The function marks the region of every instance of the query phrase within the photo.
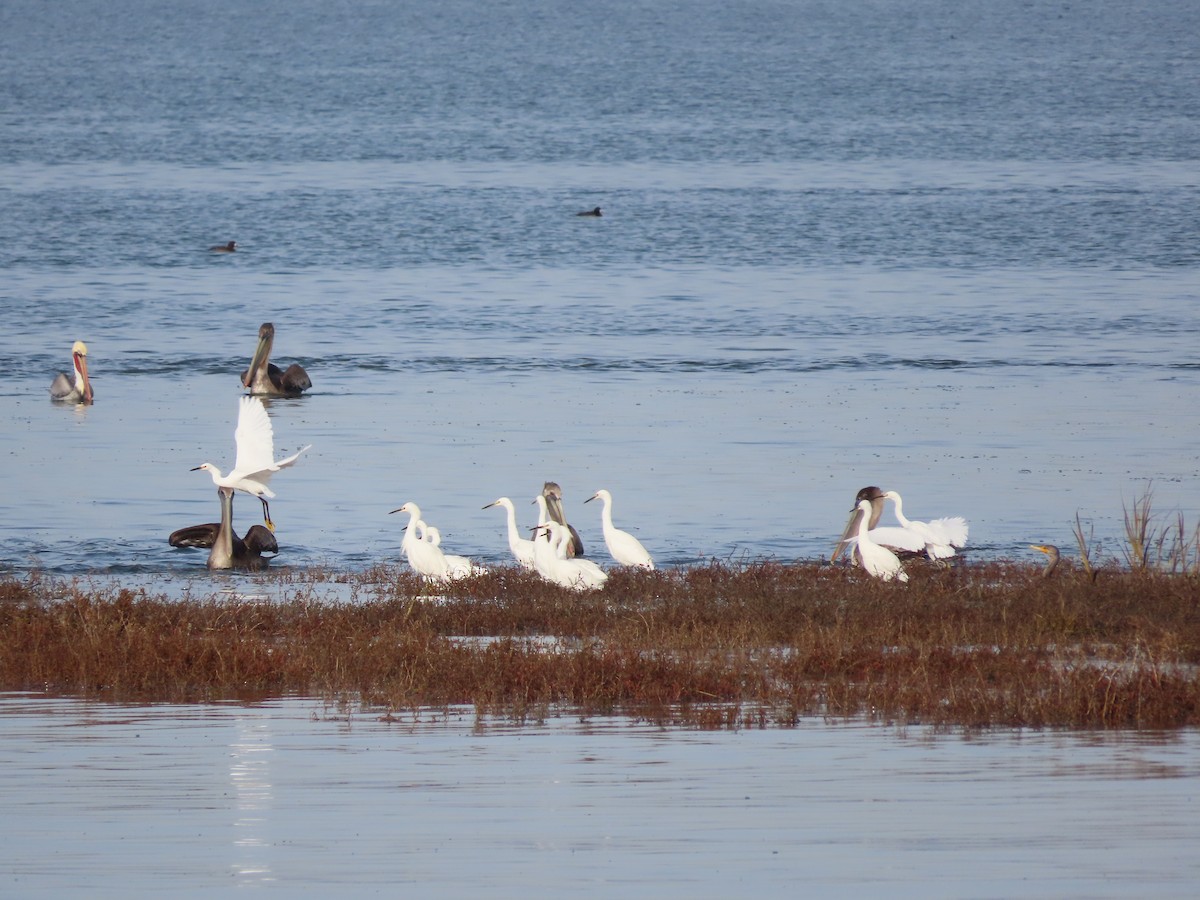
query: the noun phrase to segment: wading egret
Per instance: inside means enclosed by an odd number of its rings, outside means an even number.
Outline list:
[[[401,548],[413,570],[423,577],[434,579],[445,579],[448,569],[444,554],[438,546],[422,538],[419,533],[427,530],[421,518],[421,510],[415,503],[407,502],[402,507],[392,510],[389,514],[400,512],[408,513],[410,517],[401,544]]]
[[[261,401],[253,397],[241,397],[239,403],[239,415],[235,433],[236,453],[234,469],[227,475],[223,475],[219,468],[207,461],[191,471],[208,471],[218,488],[227,487],[253,495],[261,501],[267,528],[275,530],[270,517],[267,498],[274,498],[275,494],[267,485],[268,480],[276,472],[293,464],[311,445],[304,446],[296,454],[279,461],[273,459],[273,430],[270,419]]]
[[[58,402],[91,404],[93,400],[93,392],[88,375],[87,362],[87,345],[81,341],[75,341],[72,348],[72,358],[74,375],[73,379],[61,371],[53,381],[50,387],[51,399]]]
[[[521,537],[516,522],[515,508],[513,502],[507,497],[502,497],[487,505],[483,509],[499,506],[506,511],[508,543],[511,551],[518,564],[525,569],[534,569],[534,550],[533,541]]]
[[[871,511],[868,524],[868,529],[876,529],[884,508],[883,492],[881,488],[872,485],[860,489],[856,495],[847,523],[837,545],[831,555],[830,562],[836,562],[842,552],[852,548],[857,539],[859,520],[863,515],[857,505],[864,500],[871,502]]]
[[[889,490],[883,496],[893,502],[895,515],[901,527],[917,535],[923,543],[923,548],[930,559],[943,559],[955,556],[955,549],[966,545],[968,534],[968,525],[965,519],[957,516],[936,519],[928,522],[912,521],[906,518],[903,512],[903,501],[898,492]]]
[[[585,502],[600,499],[602,503],[602,528],[606,547],[615,561],[624,566],[633,566],[654,569],[653,559],[638,539],[631,534],[614,527],[611,512],[612,496],[608,490],[601,489]]]
[[[584,556],[583,543],[575,528],[569,524],[566,520],[562,504],[563,493],[561,488],[556,482],[548,481],[544,483],[542,495],[546,499],[548,520],[556,522],[568,529],[571,538],[567,546],[567,557]]]
[[[447,554],[442,550],[446,568],[445,578],[451,580],[479,574],[485,574],[488,569],[477,565],[467,558],[459,555]],[[441,536],[438,528],[426,525],[424,532],[424,540],[441,551]]]
[[[249,367],[241,376],[241,383],[254,395],[281,396],[296,396],[313,386],[310,379],[303,367],[296,363],[291,364],[285,371],[269,362],[274,340],[274,326],[270,322],[261,324],[258,335],[258,342]]]
[[[863,499],[859,502],[858,508],[862,513],[859,523],[858,541],[856,546],[862,566],[870,575],[885,580],[897,579],[903,582],[908,582],[908,575],[903,571],[899,558],[890,550],[873,542],[870,536],[869,521],[871,510],[871,501]]]
[[[545,526],[549,532],[550,545],[554,548],[556,559],[565,564],[562,568],[571,575],[572,585],[581,585],[586,588],[597,588],[602,587],[608,576],[597,564],[590,560],[568,556],[571,535],[567,528],[557,522],[551,521]]]

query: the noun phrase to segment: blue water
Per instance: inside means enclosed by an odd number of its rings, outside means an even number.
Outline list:
[[[967,516],[973,558],[1026,557],[1031,540],[1071,546],[1077,511],[1106,556],[1120,557],[1121,507],[1149,487],[1162,514],[1200,521],[1200,164],[1200,7],[1179,3],[711,2],[490,4],[479,2],[44,3],[9,0],[0,9],[0,569],[204,576],[205,553],[168,548],[170,530],[217,517],[216,495],[198,463],[231,464],[239,382],[261,321],[275,322],[277,361],[302,361],[315,385],[305,398],[270,402],[279,453],[314,444],[299,465],[274,479],[281,566],[359,569],[398,557],[400,523],[386,511],[415,500],[451,550],[497,564],[507,558],[500,514],[480,507],[504,494],[524,505],[548,478],[563,484],[569,516],[602,562],[598,511],[582,502],[601,486],[614,492],[616,524],[635,532],[664,566],[706,559],[814,558],[829,554],[857,489],[870,482],[901,491],[912,517]],[[76,339],[87,340],[97,402],[87,410],[52,406],[46,390]],[[239,531],[258,520],[258,504],[240,497],[234,510]],[[237,254],[206,252],[232,238]],[[574,216],[599,204],[602,219]]]

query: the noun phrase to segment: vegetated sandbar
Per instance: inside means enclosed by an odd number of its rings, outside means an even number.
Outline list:
[[[298,695],[354,702],[385,717],[397,711],[473,704],[479,714],[525,719],[564,710],[583,716],[620,714],[689,727],[729,728],[798,725],[807,715],[953,727],[1179,728],[1200,725],[1200,576],[1104,568],[1091,573],[1065,563],[1049,579],[1029,565],[1004,562],[909,565],[910,583],[883,583],[854,568],[816,564],[714,563],[672,571],[614,570],[603,591],[576,592],[549,584],[532,574],[510,567],[434,587],[395,565],[352,574],[313,570],[269,574],[277,598],[229,596],[171,599],[143,589],[95,588],[38,576],[0,580],[0,690],[30,690],[116,701],[202,702]],[[333,580],[346,590],[345,599],[329,600],[321,590]]]

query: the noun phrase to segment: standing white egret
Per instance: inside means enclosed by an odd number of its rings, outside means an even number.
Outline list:
[[[831,563],[836,562],[842,552],[851,548],[857,540],[859,521],[863,514],[859,509],[858,504],[865,499],[871,502],[871,511],[867,528],[872,529],[876,528],[884,509],[883,490],[877,486],[872,485],[860,489],[856,495],[846,526],[830,558]]]
[[[549,531],[550,543],[560,564],[560,568],[568,574],[573,586],[579,586],[583,588],[601,588],[609,576],[595,562],[582,558],[569,556],[569,545],[571,541],[571,534],[568,528],[552,520],[545,526]]]
[[[445,578],[451,580],[478,574],[485,574],[487,569],[474,563],[469,559],[460,555],[448,554],[441,550],[441,537],[439,528],[425,525],[424,540],[442,552],[446,568]]]
[[[600,499],[602,503],[602,526],[605,542],[611,556],[621,565],[642,567],[648,569],[654,569],[653,560],[639,540],[630,533],[614,528],[611,511],[612,497],[608,490],[601,489],[585,502]]]
[[[570,536],[570,540],[567,545],[567,557],[584,556],[583,543],[576,529],[567,522],[563,511],[562,500],[563,495],[561,487],[555,482],[548,481],[544,483],[542,494],[546,501],[549,520],[556,522],[568,529]]]
[[[542,578],[555,584],[576,590],[585,590],[600,585],[588,583],[590,576],[574,564],[585,562],[582,560],[568,559],[557,551],[564,538],[560,531],[557,540],[552,533],[552,529],[562,529],[557,523],[547,523],[536,527],[534,541],[535,569]]]
[[[870,536],[873,543],[886,547],[894,552],[921,553],[925,551],[925,542],[919,535],[912,531],[899,526],[877,526],[886,504],[884,491],[876,486],[866,486],[858,492],[844,531],[829,561],[834,563],[845,549],[850,549],[854,564],[862,565],[861,557],[857,550],[859,525],[861,520],[866,516]],[[870,514],[865,514],[858,506],[864,499],[870,503]]]
[[[534,570],[534,548],[533,541],[521,537],[516,522],[515,508],[513,502],[507,497],[502,497],[487,505],[483,509],[499,506],[506,510],[507,528],[508,541],[510,549],[519,565],[526,569]]]
[[[219,468],[207,461],[191,471],[207,470],[218,488],[226,487],[245,492],[258,498],[262,504],[267,527],[273,531],[267,499],[277,495],[266,485],[272,474],[293,464],[312,445],[306,445],[295,454],[280,461],[274,461],[273,430],[270,419],[261,401],[253,397],[241,397],[239,403],[239,414],[235,434],[236,452],[234,468],[228,475],[223,476]]]
[[[428,531],[421,519],[421,511],[418,505],[412,502],[407,502],[401,507],[393,510],[388,513],[406,512],[410,515],[401,544],[401,548],[414,571],[427,578],[444,579],[448,572],[448,566],[444,554],[437,545],[418,536],[418,531],[423,530]]]
[[[955,549],[966,545],[968,534],[968,525],[965,519],[958,516],[935,519],[928,522],[912,521],[906,518],[903,512],[903,501],[898,492],[889,490],[883,496],[893,502],[896,517],[902,527],[918,536],[928,557],[935,560],[949,558],[955,555]]]
[[[871,510],[871,501],[864,499],[859,502],[858,508],[862,513],[859,524],[857,548],[863,568],[871,575],[886,581],[895,578],[903,582],[908,582],[908,575],[903,571],[899,558],[890,550],[873,542],[870,536],[869,522]]]
[[[60,372],[53,381],[50,389],[51,399],[58,402],[92,404],[94,398],[87,367],[88,346],[82,341],[75,341],[72,348],[72,355],[74,378],[69,377],[66,373]]]

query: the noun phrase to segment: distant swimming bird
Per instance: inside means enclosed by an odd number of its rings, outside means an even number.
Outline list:
[[[66,373],[60,372],[53,381],[50,387],[51,399],[58,402],[91,404],[93,400],[93,392],[88,375],[87,362],[88,349],[84,341],[75,341],[72,348],[72,355],[74,375],[73,381]]]
[[[187,548],[211,548],[207,564],[209,569],[243,568],[249,570],[263,570],[269,565],[269,557],[264,557],[263,553],[278,553],[278,545],[275,537],[267,528],[256,524],[247,531],[244,538],[239,538],[232,526],[232,513],[233,491],[228,488],[217,488],[221,506],[221,522],[186,527],[175,531],[169,537],[169,544],[174,547]]]
[[[582,541],[576,529],[566,521],[562,503],[563,494],[560,486],[556,482],[548,481],[544,483],[542,495],[546,498],[548,519],[564,526],[569,531],[570,539],[567,545],[567,557],[585,556]]]
[[[857,508],[862,514],[858,523],[857,548],[862,566],[870,575],[885,580],[897,579],[903,582],[908,582],[908,575],[903,571],[899,558],[890,550],[873,542],[870,536],[869,522],[871,511],[871,500],[860,500]]]
[[[598,206],[591,210],[587,210],[578,212],[575,214],[580,217],[602,217],[602,209]]]
[[[921,539],[926,553],[930,559],[946,559],[956,555],[956,548],[963,548],[966,544],[969,530],[966,520],[960,516],[940,518],[928,522],[912,521],[906,518],[903,511],[903,501],[898,492],[889,490],[884,494],[884,498],[893,501],[895,514],[902,528],[915,534]]]
[[[232,253],[236,251],[236,241],[230,241],[226,244],[222,245],[215,245],[209,248],[210,252]]]
[[[191,471],[208,471],[217,487],[226,487],[245,492],[257,497],[262,504],[267,527],[273,531],[267,499],[277,496],[266,484],[274,473],[293,464],[312,445],[307,445],[288,458],[278,461],[273,459],[273,427],[262,401],[255,397],[241,397],[239,401],[239,415],[235,434],[236,452],[234,468],[227,476],[223,476],[219,468],[207,461]]]
[[[606,546],[611,556],[621,565],[641,567],[653,570],[654,566],[652,558],[638,539],[631,534],[614,527],[611,512],[612,496],[608,490],[601,489],[585,502],[600,499],[602,503],[602,528]]]
[[[272,349],[275,331],[272,323],[268,322],[261,325],[258,334],[258,342],[249,368],[242,373],[241,382],[243,386],[249,388],[252,394],[272,396],[295,396],[310,388],[312,383],[304,368],[294,362],[285,371],[268,361]]]
[[[1045,554],[1048,558],[1047,563],[1041,574],[1042,579],[1049,578],[1053,575],[1060,563],[1061,558],[1059,549],[1056,545],[1030,545],[1030,548]]]
[[[518,564],[525,569],[533,569],[535,565],[534,560],[534,548],[533,541],[521,537],[516,522],[514,503],[507,497],[502,497],[482,508],[484,509],[499,506],[506,510],[507,532],[509,547]]]

